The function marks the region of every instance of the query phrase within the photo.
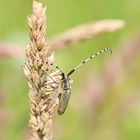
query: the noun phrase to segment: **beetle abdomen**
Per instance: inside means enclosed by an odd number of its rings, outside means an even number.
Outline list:
[[[64,113],[66,109],[70,98],[71,92],[71,90],[69,89],[67,89],[63,91],[64,92],[60,94],[59,97],[59,103],[58,110],[57,111],[59,115],[65,114]]]

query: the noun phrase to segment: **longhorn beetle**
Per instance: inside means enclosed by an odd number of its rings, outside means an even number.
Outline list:
[[[105,51],[110,51],[110,55],[112,53],[112,49],[110,48],[107,48],[103,49],[100,51],[94,54],[90,57],[86,59],[79,64],[66,75],[62,71],[57,65],[56,68],[58,68],[62,73],[61,72],[62,77],[61,82],[61,90],[58,92],[60,92],[58,96],[59,100],[59,103],[57,111],[59,115],[65,114],[64,113],[67,107],[70,97],[71,93],[71,89],[70,85],[71,81],[70,81],[71,79],[69,78],[71,74],[72,74],[81,66],[92,59],[92,58],[96,57],[96,56],[101,54],[102,53],[107,52]]]

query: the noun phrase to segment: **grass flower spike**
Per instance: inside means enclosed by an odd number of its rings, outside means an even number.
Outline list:
[[[42,4],[38,2],[34,1],[33,2],[33,14],[28,18],[28,22],[30,30],[30,43],[27,47],[26,52],[26,61],[23,67],[24,71],[25,74],[28,80],[29,90],[29,96],[30,114],[29,127],[30,125],[32,135],[31,139],[34,140],[51,140],[53,136],[52,131],[52,118],[56,111],[58,105],[58,101],[57,94],[53,93],[56,91],[53,89],[58,87],[58,84],[54,83],[48,74],[55,79],[55,81],[59,80],[61,77],[59,71],[52,71],[51,68],[51,64],[52,64],[54,60],[53,55],[49,56],[48,53],[48,48],[46,34],[46,16],[45,14],[46,8],[43,8]]]

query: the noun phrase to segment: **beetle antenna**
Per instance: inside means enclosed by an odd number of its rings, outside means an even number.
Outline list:
[[[103,53],[107,51],[110,51],[110,55],[112,53],[112,49],[110,48],[106,48],[104,49],[103,49],[100,51],[94,54],[90,57],[86,59],[79,64],[67,74],[67,78],[68,77],[75,72],[78,68],[92,59],[98,55],[101,55],[99,54]]]

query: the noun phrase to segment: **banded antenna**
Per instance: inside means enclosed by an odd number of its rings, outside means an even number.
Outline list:
[[[99,55],[107,51],[110,51],[110,55],[112,53],[112,49],[110,48],[106,48],[104,49],[103,49],[100,51],[94,54],[90,57],[86,59],[79,64],[67,74],[67,78],[68,77],[75,72],[78,68],[92,59],[98,55]]]

